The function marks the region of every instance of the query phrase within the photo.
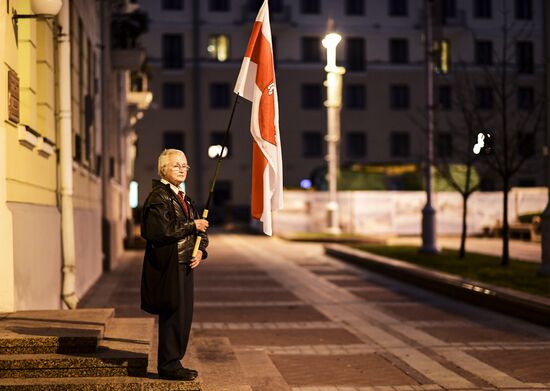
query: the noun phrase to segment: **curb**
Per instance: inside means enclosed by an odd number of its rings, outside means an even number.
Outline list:
[[[402,281],[407,282],[444,295],[535,323],[546,326],[550,326],[550,299],[514,290],[463,278],[459,276],[422,267],[417,265],[340,245],[332,244],[324,246],[325,254],[329,255]]]

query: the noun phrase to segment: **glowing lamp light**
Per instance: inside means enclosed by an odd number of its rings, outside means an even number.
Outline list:
[[[312,183],[310,179],[304,179],[300,181],[300,187],[303,189],[310,189],[312,185]]]
[[[333,70],[337,68],[336,63],[336,47],[340,42],[342,38],[339,34],[335,33],[328,33],[322,41],[323,46],[327,49],[327,65],[326,70],[328,71]]]
[[[133,209],[137,207],[138,206],[138,202],[139,186],[137,181],[131,181],[130,183],[129,196],[129,203],[131,208]]]
[[[221,145],[210,145],[208,149],[208,156],[211,158],[215,158],[219,157],[222,147]],[[223,158],[227,157],[228,153],[228,149],[226,146],[223,151],[222,158]]]

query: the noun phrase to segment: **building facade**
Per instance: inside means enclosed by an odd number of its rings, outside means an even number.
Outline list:
[[[132,159],[135,137],[133,127],[142,101],[131,98],[130,73],[132,69],[140,69],[140,63],[133,67],[116,65],[113,59],[118,48],[110,45],[111,22],[114,14],[129,12],[127,3],[119,1],[60,0],[56,14],[45,15],[38,0],[5,0],[0,2],[0,32],[3,41],[0,47],[0,108],[0,312],[34,309],[76,308],[78,301],[105,270],[113,266],[123,250],[129,209],[127,193],[128,179],[133,177]],[[110,227],[110,235],[102,235],[106,221]]]
[[[422,164],[426,159],[425,123],[426,93],[424,30],[424,0],[270,0],[270,10],[279,100],[285,188],[299,188],[301,181],[326,166],[325,62],[325,50],[321,45],[329,19],[343,39],[337,50],[337,64],[345,67],[340,147],[340,163],[347,166],[355,164]],[[150,28],[143,41],[148,50],[148,61],[152,77],[151,87],[156,99],[138,127],[139,141],[136,175],[141,203],[149,190],[151,178],[156,177],[156,158],[162,149],[169,147],[183,148],[192,166],[187,185],[191,195],[204,203],[215,166],[215,160],[208,157],[208,146],[221,144],[235,97],[232,93],[255,16],[262,2],[258,0],[139,0],[151,19]],[[453,160],[453,148],[467,142],[456,128],[466,128],[459,97],[467,94],[483,117],[500,116],[497,92],[484,77],[489,72],[498,74],[503,37],[502,24],[507,25],[510,58],[505,61],[510,78],[508,107],[513,121],[520,117],[513,113],[529,111],[541,99],[543,82],[543,0],[445,0],[438,3],[434,18],[436,69],[435,75],[436,117],[436,154]],[[245,216],[250,203],[251,139],[249,134],[250,102],[239,102],[229,139],[229,155],[222,166],[214,201],[219,210],[212,215],[213,219]],[[541,147],[544,134],[526,137],[517,153],[532,157],[514,178],[511,186],[540,186],[545,184]],[[495,175],[488,173],[482,177],[482,188],[497,191],[500,185]],[[471,78],[472,89],[458,94],[464,74]]]

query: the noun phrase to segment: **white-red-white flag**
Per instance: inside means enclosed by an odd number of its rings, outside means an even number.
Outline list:
[[[237,81],[234,92],[252,102],[251,123],[250,128],[253,139],[252,188],[252,217],[263,222],[263,230],[265,234],[272,236],[272,212],[283,208],[283,183],[282,156],[279,129],[279,116],[277,92],[274,68],[271,32],[269,18],[268,1],[264,0],[256,18]]]

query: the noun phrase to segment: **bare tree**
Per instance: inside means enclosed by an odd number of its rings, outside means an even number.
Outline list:
[[[467,65],[462,65],[463,71],[455,80],[455,85],[463,86],[457,90],[468,91],[468,96],[460,96],[462,116],[469,132],[468,145],[475,140],[473,135],[479,131],[491,130],[495,137],[494,144],[494,152],[484,158],[483,163],[501,180],[503,195],[503,205],[502,228],[503,247],[501,264],[505,266],[509,264],[508,194],[511,188],[512,180],[527,160],[535,155],[534,142],[536,135],[542,130],[543,106],[543,97],[534,93],[528,99],[521,111],[511,104],[512,98],[516,96],[522,73],[533,73],[535,69],[534,60],[528,60],[524,63],[517,62],[519,46],[528,40],[532,33],[529,29],[533,24],[523,23],[520,27],[514,22],[509,22],[509,11],[505,2],[501,2],[502,23],[499,49],[494,51],[495,65],[483,65],[479,67],[480,72],[470,72]],[[490,100],[494,105],[494,109],[483,112],[477,83],[482,84],[486,89],[492,91]]]

